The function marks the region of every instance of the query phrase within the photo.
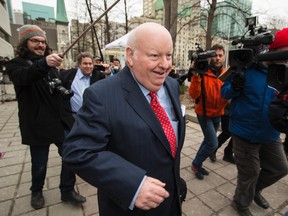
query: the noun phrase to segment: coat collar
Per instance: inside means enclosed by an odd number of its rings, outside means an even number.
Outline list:
[[[172,156],[169,143],[163,130],[161,125],[150,106],[150,105],[136,82],[133,77],[127,65],[118,75],[121,80],[121,84],[123,89],[125,93],[125,99],[135,111],[147,124],[151,129],[155,135],[161,142],[165,148]],[[181,109],[177,92],[177,89],[172,87],[172,80],[169,78],[167,78],[164,83],[173,105],[177,118],[179,122],[178,135],[178,149],[181,142],[181,137],[185,135],[180,133],[181,129],[184,119],[183,120]]]

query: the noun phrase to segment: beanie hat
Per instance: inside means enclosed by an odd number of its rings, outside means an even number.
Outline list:
[[[16,30],[20,31],[19,32],[19,42],[21,43],[26,40],[34,36],[40,36],[46,39],[46,32],[41,29],[41,28],[36,25],[24,25]]]
[[[283,28],[282,30],[278,31],[275,35],[275,37],[273,43],[269,46],[269,50],[274,49],[280,48],[283,47],[288,46],[288,28]]]

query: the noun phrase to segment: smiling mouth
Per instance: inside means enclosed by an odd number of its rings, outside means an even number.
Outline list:
[[[154,71],[155,74],[160,75],[164,75],[165,73],[166,72],[162,72]]]

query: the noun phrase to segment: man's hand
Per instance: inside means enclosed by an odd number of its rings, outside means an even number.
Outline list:
[[[56,67],[60,66],[63,61],[63,58],[58,54],[51,54],[47,56],[46,57],[46,61],[48,66],[52,67]]]
[[[135,204],[136,207],[143,210],[149,210],[149,209],[158,207],[164,200],[165,198],[169,197],[169,193],[165,190],[165,183],[162,182],[157,179],[151,177],[147,177],[144,182],[136,199]]]

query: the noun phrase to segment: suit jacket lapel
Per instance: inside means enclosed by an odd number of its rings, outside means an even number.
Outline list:
[[[126,95],[125,96],[125,97],[127,101],[135,111],[147,124],[158,138],[164,146],[167,151],[171,154],[170,145],[159,121],[150,106],[150,105],[137,84],[132,75],[130,71],[126,66],[119,74],[122,80],[122,86]],[[174,106],[178,103],[174,102],[176,101],[176,94],[171,94],[171,88],[170,90],[168,86],[166,86],[171,97],[172,102]],[[180,105],[177,105],[176,112],[177,118],[179,114]]]

